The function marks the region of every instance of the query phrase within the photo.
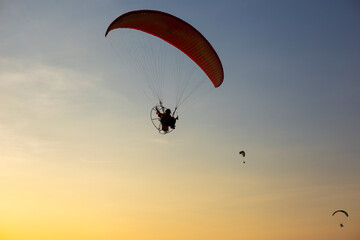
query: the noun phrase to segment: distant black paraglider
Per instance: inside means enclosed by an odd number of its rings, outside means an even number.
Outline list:
[[[336,211],[331,215],[334,216],[337,212],[341,212],[345,214],[346,216],[347,217],[348,217],[348,213],[346,211],[342,210],[338,210]]]
[[[347,212],[344,210],[338,210],[334,212],[333,212],[332,216],[334,216],[336,213],[341,212],[344,214],[345,214],[346,218],[347,217],[349,216]],[[344,227],[344,226],[341,222],[340,225],[341,228]]]
[[[245,151],[240,151],[239,154],[243,156],[244,158],[245,156]],[[245,163],[245,160],[242,162]]]

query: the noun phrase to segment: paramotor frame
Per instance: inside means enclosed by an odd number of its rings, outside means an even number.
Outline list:
[[[173,131],[175,129],[169,128],[168,131],[163,130],[162,124],[160,120],[162,119],[158,116],[157,112],[158,110],[161,114],[165,114],[165,112],[167,108],[161,104],[156,106],[155,106],[151,109],[150,114],[150,118],[154,127],[158,130],[160,134],[164,135]]]

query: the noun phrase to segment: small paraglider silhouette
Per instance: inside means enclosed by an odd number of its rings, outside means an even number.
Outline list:
[[[245,156],[245,151],[240,151],[239,154],[243,156],[244,158]],[[245,165],[245,160],[243,162]]]
[[[347,212],[343,210],[338,210],[334,212],[333,213],[332,215],[333,217],[336,213],[341,212],[344,214],[345,214],[346,218],[347,217],[349,216]],[[344,226],[341,222],[340,225],[341,228],[344,227]]]

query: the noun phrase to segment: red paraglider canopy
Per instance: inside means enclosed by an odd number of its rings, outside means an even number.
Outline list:
[[[139,30],[160,38],[169,43],[180,50],[192,59],[206,74],[215,86],[218,87],[222,84],[224,76],[222,64],[216,52],[210,44],[201,33],[189,24],[178,18],[167,13],[153,10],[139,10],[137,11],[131,11],[120,16],[110,24],[105,34],[105,38],[110,31],[119,28],[127,28]]]

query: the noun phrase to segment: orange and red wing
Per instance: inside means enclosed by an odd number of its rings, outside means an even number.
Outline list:
[[[139,30],[158,37],[176,47],[192,59],[205,73],[216,87],[218,87],[222,84],[224,76],[222,64],[217,54],[211,45],[201,33],[189,24],[178,18],[167,13],[153,10],[139,10],[126,13],[114,20],[109,26],[105,34],[105,38],[111,30],[122,28],[127,28]]]

